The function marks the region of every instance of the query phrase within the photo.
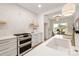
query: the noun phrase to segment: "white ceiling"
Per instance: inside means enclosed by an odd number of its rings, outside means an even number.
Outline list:
[[[56,8],[58,7],[62,8],[62,6],[66,3],[19,3],[18,5],[34,13],[38,14],[43,13]],[[43,6],[40,8],[38,8],[38,4],[41,4]]]

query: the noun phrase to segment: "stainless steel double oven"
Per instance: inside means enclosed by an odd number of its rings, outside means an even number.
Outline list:
[[[23,55],[32,49],[32,37],[30,33],[24,33],[20,34],[15,34],[16,37],[17,35],[17,54],[18,56]]]

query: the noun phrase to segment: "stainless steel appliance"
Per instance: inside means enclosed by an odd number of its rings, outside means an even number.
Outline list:
[[[17,47],[17,54],[18,56],[23,55],[32,49],[32,37],[30,33],[22,33],[20,34],[15,34],[16,37],[17,35],[17,44],[18,42]]]

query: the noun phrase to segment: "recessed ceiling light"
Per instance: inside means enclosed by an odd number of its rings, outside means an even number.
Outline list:
[[[39,3],[38,8],[41,8],[43,6],[40,4]]]

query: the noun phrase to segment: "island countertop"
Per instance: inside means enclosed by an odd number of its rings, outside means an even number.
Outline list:
[[[58,50],[58,49],[52,48],[51,46],[54,46],[52,42],[54,41],[55,38],[59,38],[60,41],[60,44],[61,44],[61,40],[66,40],[66,41],[69,41],[69,40],[63,39],[62,35],[56,35],[52,37],[46,41],[33,49],[33,50],[32,50],[23,56],[60,56],[60,55],[64,55],[65,56],[65,55],[68,56],[69,54],[68,53],[69,51],[66,51],[69,50],[68,48],[67,49],[63,49],[63,50],[61,49],[61,50]],[[68,44],[66,46],[68,46]],[[59,43],[58,43],[59,44]],[[64,45],[65,45],[65,44]]]

